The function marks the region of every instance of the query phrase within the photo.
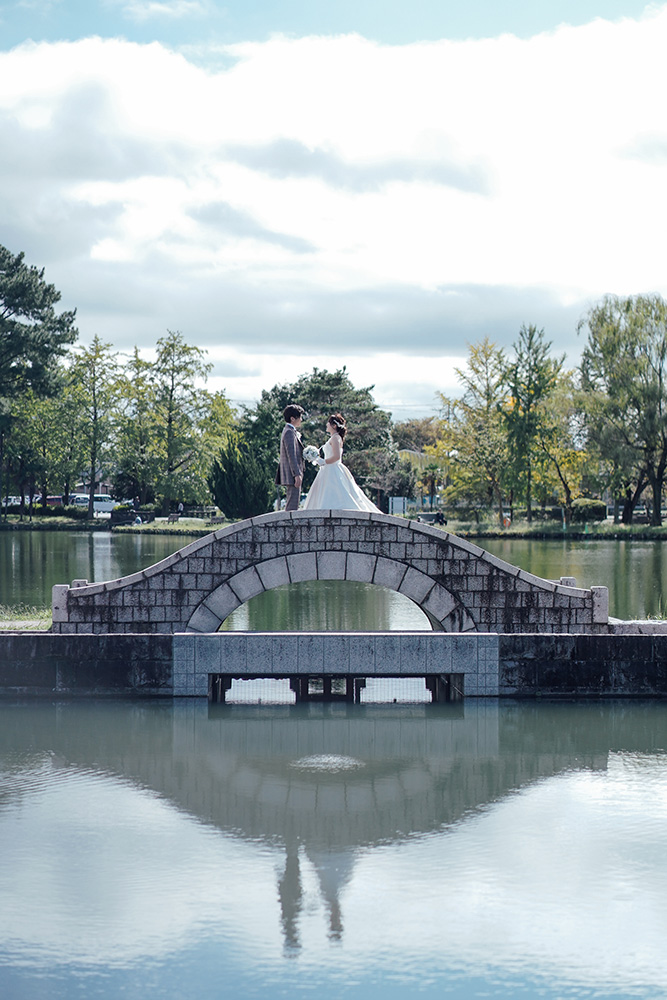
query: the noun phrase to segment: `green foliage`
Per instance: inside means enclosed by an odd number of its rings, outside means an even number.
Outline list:
[[[507,430],[502,414],[507,395],[506,379],[507,365],[503,352],[486,338],[480,344],[470,345],[467,364],[464,369],[455,369],[464,391],[459,399],[451,400],[441,395],[441,410],[443,417],[439,424],[439,435],[436,445],[425,447],[430,460],[438,465],[445,487],[445,496],[448,504],[463,505],[477,517],[482,510],[495,506],[501,524],[503,516],[503,499],[509,485],[508,471],[510,464]]]
[[[208,482],[216,504],[227,518],[246,518],[265,513],[269,510],[275,491],[274,482],[267,480],[266,471],[261,462],[247,444],[230,440],[221,447],[218,457],[213,462]]]
[[[390,497],[414,497],[417,476],[415,470],[410,461],[402,458],[396,451],[370,452],[366,486],[368,491],[372,493],[372,499],[384,512],[388,511]]]
[[[606,505],[602,500],[583,498],[577,498],[572,503],[572,520],[576,522],[597,521],[603,521],[606,517]]]
[[[588,340],[582,355],[581,377],[590,434],[609,473],[609,484],[612,490],[624,493],[627,502],[622,519],[627,522],[646,482],[650,484],[653,495],[652,524],[661,524],[660,510],[667,460],[667,304],[659,295],[640,295],[626,298],[608,296],[591,309],[578,328],[588,330]]]
[[[246,409],[240,421],[240,433],[264,467],[267,483],[272,484],[278,461],[280,436],[284,425],[283,410],[290,403],[296,403],[304,407],[308,415],[301,428],[304,444],[322,445],[326,439],[326,423],[330,413],[341,412],[347,421],[348,432],[345,438],[345,463],[362,487],[381,473],[373,457],[392,449],[389,414],[378,407],[372,396],[372,386],[360,389],[353,387],[345,367],[333,372],[314,368],[310,374],[302,375],[295,383],[274,386],[270,391],[263,391],[257,406]],[[303,489],[308,490],[315,474],[311,466],[307,465]]]
[[[61,296],[54,286],[44,282],[44,271],[25,264],[23,252],[15,255],[0,245],[0,397],[14,398],[30,387],[38,396],[53,395],[59,388],[61,371],[58,366],[58,361],[78,335],[74,325],[75,311],[56,314],[55,307]]]
[[[206,352],[200,348],[186,343],[179,331],[167,331],[167,335],[159,339],[156,359],[152,370],[155,394],[156,431],[160,458],[160,472],[156,490],[163,498],[163,512],[168,513],[172,501],[179,498],[198,501],[207,499],[197,494],[196,484],[198,479],[195,468],[201,445],[200,425],[206,409],[204,394],[197,384],[198,380],[205,381],[212,367],[205,359]]]
[[[407,450],[422,453],[427,446],[434,446],[438,439],[438,422],[435,416],[424,418],[414,418],[394,424],[391,430],[392,438],[396,447],[400,450]]]
[[[544,332],[531,325],[521,327],[518,339],[513,346],[515,357],[508,367],[506,375],[506,382],[509,398],[504,414],[508,432],[508,441],[516,486],[525,495],[528,521],[532,518],[533,473],[535,461],[535,449],[550,397],[556,388],[564,360],[564,356],[557,360],[549,356],[550,343],[545,340]]]

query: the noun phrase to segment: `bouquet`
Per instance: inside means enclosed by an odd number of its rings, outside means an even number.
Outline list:
[[[319,449],[312,445],[307,445],[304,449],[303,455],[305,460],[310,462],[313,464],[318,464],[317,460],[320,456]]]

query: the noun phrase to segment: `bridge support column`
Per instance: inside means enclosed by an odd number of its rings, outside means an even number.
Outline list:
[[[295,692],[297,703],[317,701],[324,702],[344,701],[349,702],[359,701],[358,693],[360,682],[364,687],[366,682],[350,676],[341,676],[335,677],[324,675],[290,677],[290,689]]]
[[[426,687],[431,693],[433,703],[459,701],[463,700],[464,690],[464,674],[442,674],[429,676],[425,678]]]
[[[218,674],[209,674],[209,680],[208,701],[216,703],[225,703],[226,693],[232,687],[232,679],[230,676]]]

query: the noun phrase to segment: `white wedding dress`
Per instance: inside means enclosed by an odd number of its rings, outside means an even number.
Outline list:
[[[310,490],[303,504],[303,510],[360,510],[380,513],[379,509],[362,491],[347,468],[342,463],[342,446],[341,448],[341,458],[333,463],[321,465]],[[331,458],[335,452],[330,440],[323,445],[325,459]]]

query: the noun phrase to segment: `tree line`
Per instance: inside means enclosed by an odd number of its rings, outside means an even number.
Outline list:
[[[284,405],[297,401],[309,412],[302,429],[305,443],[321,444],[327,415],[339,409],[347,417],[346,461],[356,479],[384,510],[391,496],[440,495],[448,507],[478,517],[492,509],[501,523],[521,510],[529,521],[550,505],[562,507],[569,522],[580,499],[608,496],[616,503],[619,520],[629,523],[641,498],[651,510],[651,523],[660,524],[667,455],[667,305],[658,295],[608,296],[590,308],[578,326],[583,348],[579,366],[569,370],[540,329],[524,325],[508,353],[487,338],[469,347],[466,365],[456,371],[461,394],[439,397],[437,412],[425,419],[396,422],[373,401],[372,387],[355,388],[345,368],[332,372],[316,369],[293,382],[263,391],[256,405],[236,410],[223,393],[205,389],[211,367],[202,348],[187,343],[181,332],[169,331],[155,343],[152,361],[142,357],[137,348],[125,356],[95,336],[88,348],[78,344],[75,311],[56,312],[60,294],[23,256],[0,247],[0,495],[62,494],[66,499],[80,482],[86,483],[91,517],[96,481],[111,481],[115,498],[134,497],[168,511],[179,501],[196,506],[214,502],[230,517],[250,516],[271,509],[276,498],[274,479]],[[304,490],[316,472],[308,466]]]

